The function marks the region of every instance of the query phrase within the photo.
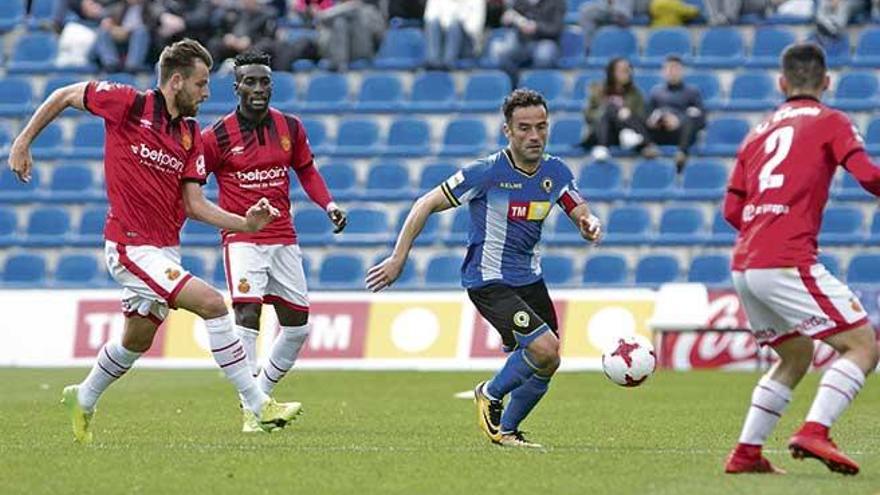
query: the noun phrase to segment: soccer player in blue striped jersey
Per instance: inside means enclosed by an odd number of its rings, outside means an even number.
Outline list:
[[[601,235],[601,224],[578,193],[572,172],[559,158],[544,153],[549,127],[547,106],[543,96],[533,90],[517,89],[503,103],[504,131],[509,143],[505,149],[470,164],[416,201],[402,228],[392,255],[368,271],[366,285],[374,293],[390,286],[402,271],[413,243],[431,214],[468,204],[470,216],[468,250],[462,266],[462,284],[477,309],[500,334],[506,352],[510,353],[505,365],[490,381],[478,383],[474,392],[480,426],[492,442],[505,446],[541,447],[525,438],[518,427],[548,390],[549,383],[560,363],[557,317],[542,277],[538,248],[543,223],[554,203],[563,209],[586,241],[597,242]],[[511,398],[505,408],[502,401],[509,394]]]

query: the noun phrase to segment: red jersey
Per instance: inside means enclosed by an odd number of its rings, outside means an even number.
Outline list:
[[[234,242],[246,242],[260,244],[296,244],[296,235],[291,218],[290,185],[289,169],[293,169],[302,178],[305,173],[317,175],[313,161],[313,156],[302,121],[270,107],[268,114],[259,122],[250,122],[237,111],[225,116],[202,134],[207,172],[216,174],[219,187],[219,205],[225,210],[242,215],[263,196],[280,211],[281,216],[270,223],[261,231],[253,233],[222,231],[223,244]],[[322,180],[318,179],[324,192],[317,200],[304,182],[304,187],[311,197],[323,208],[331,201]]]
[[[803,267],[816,263],[818,236],[831,182],[838,165],[843,164],[853,155],[863,151],[864,143],[846,115],[809,97],[791,98],[747,135],[737,154],[737,161],[730,180],[725,215],[739,231],[733,254],[732,266],[734,270],[757,268]],[[851,169],[856,176],[861,175]]]
[[[182,199],[182,182],[188,180],[204,182],[206,172],[199,129],[195,119],[170,117],[162,93],[157,89],[141,93],[129,86],[103,81],[89,83],[86,88],[83,104],[87,110],[103,119],[105,124],[104,166],[109,207],[103,236],[108,240],[127,245],[175,246],[179,244],[179,233],[185,219],[185,211]]]

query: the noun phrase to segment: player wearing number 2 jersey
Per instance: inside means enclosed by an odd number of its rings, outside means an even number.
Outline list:
[[[840,164],[869,191],[880,196],[880,168],[875,167],[866,155],[860,135],[844,114],[822,104],[818,99],[828,86],[824,54],[818,46],[807,43],[788,46],[782,57],[782,75],[778,84],[788,99],[746,137],[739,150],[725,200],[724,216],[739,232],[733,254],[733,280],[758,343],[772,346],[781,359],[755,387],[739,443],[727,460],[727,473],[758,472],[779,472],[762,455],[762,446],[788,404],[793,390],[809,368],[813,354],[813,339],[825,341],[842,355],[822,377],[819,390],[804,424],[788,444],[794,458],[817,458],[833,471],[855,475],[860,467],[840,451],[828,436],[829,427],[849,405],[864,384],[866,374],[877,366],[878,353],[875,333],[858,298],[817,261],[817,241],[831,181]]]

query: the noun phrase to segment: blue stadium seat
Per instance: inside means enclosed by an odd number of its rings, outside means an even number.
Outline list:
[[[535,90],[542,94],[547,101],[551,110],[555,109],[565,95],[566,89],[566,81],[564,76],[560,71],[552,70],[532,70],[523,72],[519,84],[519,88],[526,88]]]
[[[697,255],[691,262],[687,278],[688,282],[701,283],[711,286],[731,286],[731,279],[730,258],[726,255]]]
[[[315,154],[324,154],[332,147],[327,144],[327,133],[325,123],[318,119],[308,118],[304,118],[302,122],[307,134],[311,148]]]
[[[731,27],[715,27],[707,30],[703,33],[697,55],[693,62],[696,67],[722,68],[734,68],[742,65],[745,59],[744,52],[744,42],[738,29]]]
[[[746,66],[750,67],[765,68],[776,68],[779,64],[779,58],[784,48],[789,45],[795,42],[795,35],[789,29],[772,27],[756,27],[752,46],[751,55],[746,62]]]
[[[25,2],[18,0],[4,2],[3,7],[0,11],[0,33],[5,33],[22,24],[24,20],[25,12]]]
[[[416,245],[430,245],[438,242],[441,238],[441,215],[430,215],[427,220],[424,227],[415,242]],[[394,232],[400,232],[408,215],[410,212],[409,208],[405,208],[400,211],[398,216]]]
[[[383,245],[389,243],[392,239],[392,235],[387,214],[382,210],[371,208],[354,208],[349,211],[348,218],[348,224],[344,234],[338,238],[338,242],[343,245],[353,245],[364,246]]]
[[[325,182],[328,188],[335,198],[342,200],[346,200],[354,198],[358,192],[357,187],[357,176],[354,168],[350,163],[342,162],[332,162],[319,166],[319,171]],[[297,199],[306,199],[307,197],[300,188],[295,195]]]
[[[455,84],[449,72],[443,72],[429,71],[417,76],[413,83],[410,99],[406,104],[407,109],[418,112],[447,112],[454,106],[456,97]]]
[[[294,224],[296,231],[299,244],[306,246],[316,245],[321,246],[326,245],[333,242],[332,225],[326,213],[316,208],[306,208],[302,209],[297,209],[294,214]]]
[[[44,73],[53,71],[57,52],[57,39],[55,35],[41,32],[32,32],[23,35],[17,39],[14,45],[11,59],[7,65],[7,72],[12,73]]]
[[[310,78],[309,83],[304,100],[299,108],[301,112],[328,112],[347,110],[350,106],[348,99],[349,89],[347,79],[344,75],[321,73]]]
[[[424,119],[407,117],[395,120],[390,127],[386,146],[384,152],[385,156],[410,157],[422,157],[431,154],[430,141],[431,143],[430,127]]]
[[[63,134],[60,122],[53,122],[43,129],[40,134],[33,143],[31,149],[33,157],[38,160],[42,159],[51,160],[61,157],[63,153]]]
[[[418,262],[416,259],[410,258],[404,266],[403,270],[398,277],[392,284],[391,289],[408,289],[419,288],[422,284],[418,271]],[[373,260],[373,267],[386,259],[391,254],[390,253],[384,253]]]
[[[574,263],[571,257],[562,255],[546,255],[541,257],[541,264],[543,277],[546,283],[553,286],[560,286],[569,285],[575,280]]]
[[[581,111],[587,106],[590,88],[593,83],[604,81],[604,74],[599,71],[585,71],[577,74],[572,88],[572,92],[570,98],[564,102],[564,109],[570,111]]]
[[[66,152],[66,156],[70,158],[100,160],[104,155],[105,127],[103,121],[96,119],[86,119],[79,122],[75,130],[72,145]]]
[[[659,233],[654,242],[659,245],[690,245],[701,244],[706,238],[704,231],[704,218],[701,210],[695,207],[680,206],[665,208],[660,219]]]
[[[816,34],[808,36],[807,40],[819,43],[825,51],[826,57],[826,64],[832,68],[838,68],[849,64],[850,58],[851,45],[848,31],[843,30],[837,38],[825,37],[820,44]]]
[[[637,245],[644,244],[651,239],[651,218],[648,210],[640,206],[622,206],[612,210],[607,223],[606,236],[603,240],[603,244],[608,245]]]
[[[622,174],[620,165],[612,161],[590,163],[582,167],[578,179],[578,187],[582,195],[588,200],[607,200],[620,199],[625,197],[625,192],[622,187]]]
[[[88,286],[97,278],[99,273],[98,264],[94,256],[85,254],[67,254],[61,256],[56,267],[54,275],[55,285],[60,287],[83,286]]]
[[[637,56],[638,50],[638,42],[632,29],[613,26],[604,26],[598,30],[592,40],[587,59],[587,66],[603,69],[612,58],[620,57],[624,57],[631,60]]]
[[[461,256],[451,255],[440,255],[431,258],[428,262],[425,274],[425,286],[433,288],[448,288],[461,286],[461,270],[462,260]]]
[[[586,62],[584,41],[584,36],[582,31],[579,27],[571,26],[567,26],[563,31],[559,39],[560,55],[556,65],[561,68],[566,69],[583,66]]]
[[[847,270],[847,283],[852,284],[875,284],[880,283],[880,255],[863,253],[855,255],[850,259]]]
[[[593,285],[622,285],[627,282],[628,274],[627,262],[625,258],[619,255],[606,254],[604,255],[594,255],[589,257],[586,262],[584,267],[582,279],[583,283],[588,286]]]
[[[635,85],[642,93],[647,98],[654,87],[663,82],[661,77],[657,74],[651,73],[639,73],[634,76],[633,81]]]
[[[547,150],[554,155],[565,156],[583,156],[584,150],[579,145],[582,139],[584,124],[584,119],[580,117],[572,118],[560,118],[552,121],[548,145]]]
[[[28,201],[32,200],[41,182],[38,168],[32,168],[32,174],[31,181],[27,183],[20,182],[14,173],[7,167],[3,167],[0,171],[0,201],[7,202],[11,202]]]
[[[838,200],[849,201],[863,200],[866,201],[874,201],[877,199],[872,194],[863,189],[854,176],[848,173],[844,172],[840,187],[833,189],[834,198]]]
[[[865,236],[863,230],[864,217],[862,212],[859,208],[844,206],[831,206],[825,210],[819,237],[819,245],[846,245],[863,242]]]
[[[46,276],[46,262],[43,255],[22,253],[8,256],[5,260],[3,274],[3,281],[5,286],[26,287],[36,287],[44,284]]]
[[[672,28],[662,28],[651,30],[647,40],[643,56],[637,59],[640,66],[650,67],[660,67],[666,56],[674,54],[688,59],[692,52],[690,31],[686,28],[674,27]]]
[[[379,129],[377,123],[372,119],[347,119],[342,121],[338,129],[336,145],[332,150],[332,154],[342,156],[374,156],[378,153]]]
[[[207,279],[206,275],[207,275],[206,267],[204,258],[202,256],[194,254],[183,254],[181,258],[181,266],[188,271],[195,277],[205,280]]]
[[[728,176],[728,171],[724,164],[716,161],[704,160],[695,160],[688,165],[684,172],[682,187],[678,194],[679,198],[691,200],[719,200],[723,197],[726,187]]]
[[[867,242],[872,245],[875,245],[880,242],[880,210],[874,213],[870,229],[869,237]]]
[[[738,118],[730,117],[721,117],[714,119],[710,119],[707,125],[703,143],[697,147],[700,154],[716,156],[732,156],[737,150],[742,140],[749,131],[749,125],[747,121]]]
[[[719,81],[715,74],[710,72],[689,73],[684,77],[684,81],[688,84],[694,85],[700,92],[704,103],[707,109],[712,110],[719,109],[723,106],[721,88]]]
[[[46,99],[50,96],[52,92],[62,87],[84,81],[80,76],[65,74],[63,75],[56,75],[51,77],[47,80],[40,99],[41,101]],[[72,115],[82,115],[81,113],[73,109],[69,109]]]
[[[671,163],[665,160],[645,160],[638,163],[635,168],[630,186],[629,197],[636,199],[651,199],[658,200],[671,198],[674,194],[674,184],[676,176],[675,166]]]
[[[396,75],[388,74],[372,74],[365,77],[362,81],[358,98],[353,107],[354,111],[384,113],[398,111],[403,107],[403,91],[401,81]]]
[[[443,237],[443,242],[448,245],[455,246],[462,246],[467,242],[468,234],[471,223],[470,210],[466,208],[457,208],[454,213],[451,224],[449,228]]]
[[[866,145],[866,150],[871,154],[876,154],[880,153],[880,117],[871,120],[865,133],[864,138]]]
[[[500,106],[503,100],[511,92],[511,83],[507,74],[500,71],[483,71],[471,73],[466,85],[461,101],[457,105],[458,111],[469,112],[485,112],[497,110]]]
[[[737,74],[733,82],[728,103],[725,108],[732,111],[766,111],[773,107],[779,100],[779,94],[774,90],[775,84],[768,74],[756,71]]]
[[[133,87],[135,88],[146,89],[141,86],[138,81],[134,74],[129,73],[125,72],[116,72],[105,75],[101,79],[108,81]]]
[[[725,219],[721,211],[717,211],[713,217],[711,237],[709,238],[708,243],[713,245],[728,246],[733,246],[737,232]]]
[[[841,273],[840,268],[840,262],[838,257],[832,254],[828,253],[818,253],[818,262],[822,264],[831,274],[837,278],[840,278]]]
[[[842,75],[836,86],[833,100],[829,104],[844,111],[865,111],[874,109],[878,104],[878,82],[876,76],[870,72],[848,72]]]
[[[225,292],[228,290],[227,287],[225,268],[225,261],[223,255],[216,257],[212,272],[211,281],[215,288]]]
[[[474,118],[462,118],[453,120],[448,123],[444,133],[443,144],[439,154],[446,157],[469,157],[479,155],[486,147],[486,143],[488,139],[484,122],[480,119]]]
[[[347,288],[351,289],[358,288],[362,288],[365,277],[365,272],[363,261],[360,256],[344,254],[327,255],[322,261],[319,269],[318,280],[318,285],[325,288]]]
[[[386,32],[384,39],[373,62],[374,67],[378,69],[391,69],[406,70],[418,68],[423,65],[425,57],[425,42],[422,30],[417,28],[404,28],[402,29],[391,29]]]
[[[220,242],[220,234],[218,229],[212,225],[191,219],[187,219],[184,224],[181,234],[181,244],[185,246],[217,246]]]
[[[363,198],[367,200],[380,201],[412,199],[415,195],[410,181],[409,170],[403,164],[395,162],[378,162],[369,167]]]
[[[271,105],[284,112],[294,112],[298,107],[297,99],[298,95],[296,82],[293,74],[289,72],[277,71],[272,73],[272,90]]]
[[[874,69],[880,65],[880,28],[876,27],[863,29],[860,34],[851,63],[853,66]]]
[[[234,77],[231,75],[224,75],[212,74],[209,83],[209,87],[210,95],[207,101],[203,102],[200,106],[200,111],[204,113],[219,114],[225,114],[233,110],[236,106],[238,101],[234,89]]]
[[[18,217],[13,207],[9,206],[2,206],[0,209],[0,247],[7,247],[18,243]]]
[[[441,162],[427,165],[422,170],[419,182],[419,189],[420,193],[426,192],[438,186],[458,171],[460,169],[451,163]]]
[[[84,210],[80,218],[79,225],[76,232],[72,237],[70,241],[71,245],[78,246],[90,246],[95,247],[103,245],[103,231],[108,208],[105,206],[91,208]]]
[[[642,257],[637,264],[635,272],[635,283],[638,285],[647,285],[654,286],[670,282],[676,281],[679,276],[680,269],[678,260],[672,255],[654,254]]]
[[[571,246],[583,247],[584,241],[577,228],[566,215],[556,215],[551,229],[544,229],[544,233],[543,237],[550,245]]]
[[[26,230],[27,237],[24,240],[23,244],[28,246],[41,247],[53,247],[66,245],[71,222],[70,215],[67,209],[58,207],[40,207],[31,211],[28,220]]]
[[[93,189],[94,182],[92,169],[88,164],[70,163],[57,165],[52,172],[48,190],[45,195],[46,201],[59,202],[76,202],[101,198],[103,193]]]
[[[5,77],[0,80],[0,116],[7,117],[18,117],[30,112],[33,108],[33,93],[31,84],[28,80],[18,77]]]

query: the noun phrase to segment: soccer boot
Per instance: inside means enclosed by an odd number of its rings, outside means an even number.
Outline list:
[[[260,429],[264,431],[270,432],[277,429],[286,427],[288,423],[294,420],[302,411],[302,404],[299,402],[291,402],[279,403],[270,398],[261,408],[259,416],[257,416],[257,421]]]
[[[499,439],[496,443],[502,446],[508,447],[529,448],[543,448],[543,445],[530,441],[525,438],[522,431],[517,430],[517,431],[501,433]]]
[[[79,385],[71,385],[63,388],[61,403],[67,408],[70,419],[75,441],[82,444],[88,444],[92,442],[93,438],[90,428],[90,424],[94,413],[86,412],[80,405],[78,401],[78,393]]]
[[[500,432],[500,425],[503,408],[503,403],[499,400],[491,400],[483,392],[486,382],[484,381],[477,384],[474,390],[474,399],[477,409],[478,423],[481,429],[492,442],[498,443],[501,437]]]
[[[756,446],[750,446],[738,445],[730,454],[727,458],[724,471],[728,474],[741,474],[745,473],[768,474],[786,474],[785,471],[772,465],[769,460],[762,456],[760,447]]]
[[[808,422],[803,425],[799,431],[792,436],[789,442],[789,450],[793,458],[800,460],[807,458],[814,458],[825,464],[829,470],[846,475],[857,475],[860,469],[858,464],[838,449],[836,445],[828,436],[828,429],[822,425]]]
[[[272,428],[268,430],[264,430],[260,425],[255,414],[246,408],[242,408],[242,432],[247,433],[258,433],[263,432],[274,431],[277,427]]]

